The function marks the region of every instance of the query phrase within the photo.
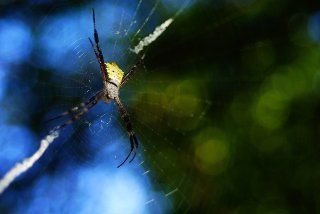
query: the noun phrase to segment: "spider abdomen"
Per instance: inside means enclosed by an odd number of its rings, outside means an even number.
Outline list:
[[[115,62],[110,62],[112,63],[105,63],[107,74],[109,81],[110,82],[111,82],[118,86],[120,85],[124,75],[124,73],[118,66]]]
[[[110,99],[116,99],[114,98],[118,97],[119,93],[119,89],[117,85],[116,85],[112,82],[106,82],[105,87],[105,92]]]

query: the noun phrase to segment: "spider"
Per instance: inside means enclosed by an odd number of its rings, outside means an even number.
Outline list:
[[[131,149],[129,153],[121,164],[118,165],[117,168],[121,167],[128,159],[134,150],[133,156],[129,162],[130,163],[133,161],[136,155],[136,151],[139,144],[131,123],[130,120],[129,115],[126,110],[119,97],[119,89],[132,78],[137,69],[141,65],[144,55],[140,58],[136,64],[124,75],[124,73],[118,66],[115,62],[105,62],[103,54],[99,42],[98,30],[96,29],[95,12],[93,8],[92,10],[94,34],[95,47],[90,37],[88,38],[96,57],[100,67],[100,70],[103,83],[103,88],[88,100],[74,107],[58,116],[51,119],[49,121],[57,119],[63,117],[67,115],[71,115],[71,119],[70,119],[61,125],[56,127],[53,131],[61,130],[61,129],[79,119],[84,114],[97,104],[101,99],[107,104],[113,99],[117,105],[119,109],[120,115],[124,122],[129,136]]]

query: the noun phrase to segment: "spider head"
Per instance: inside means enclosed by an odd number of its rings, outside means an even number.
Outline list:
[[[115,62],[110,62],[112,63],[105,63],[108,76],[112,82],[113,82],[118,86],[119,86],[121,82],[124,75],[124,73],[118,66]]]

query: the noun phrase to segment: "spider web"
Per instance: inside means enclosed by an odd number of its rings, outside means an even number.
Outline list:
[[[317,186],[319,162],[318,126],[320,76],[319,71],[319,5],[307,3],[256,1],[198,1],[196,5],[183,1],[146,0],[126,1],[113,0],[88,4],[67,0],[53,1],[28,0],[25,4],[19,1],[19,8],[14,4],[7,10],[1,7],[0,20],[0,107],[0,169],[2,177],[0,181],[0,213],[278,213],[315,213],[318,209]],[[87,37],[92,35],[91,7],[95,8],[97,24],[103,52],[107,61],[116,61],[125,72],[140,58],[132,52],[143,39],[153,34],[155,29],[170,20],[174,20],[161,36],[143,50],[146,54],[144,64],[132,80],[120,90],[120,96],[129,113],[140,144],[136,160],[117,168],[129,152],[129,140],[118,111],[113,102],[106,104],[101,102],[79,120],[55,135],[49,131],[65,121],[60,119],[49,123],[45,121],[86,100],[102,88],[99,67]],[[28,170],[10,184],[3,182],[13,166],[29,165]],[[40,144],[47,148],[34,155]],[[32,3],[36,5],[43,4],[41,8],[29,7]],[[21,5],[27,5],[29,9],[21,10]]]
[[[193,159],[184,148],[188,144],[192,143],[191,133],[204,119],[211,102],[206,98],[206,91],[200,90],[203,79],[188,77],[184,75],[170,74],[173,70],[164,63],[161,68],[148,66],[148,60],[162,60],[152,58],[152,51],[145,47],[146,60],[133,79],[120,90],[120,96],[130,115],[133,126],[140,143],[136,159],[131,164],[127,163],[119,169],[115,167],[123,161],[130,148],[128,135],[119,115],[116,105],[112,101],[108,104],[101,102],[79,120],[66,128],[40,161],[41,169],[26,173],[25,177],[30,176],[28,186],[35,200],[29,200],[27,209],[31,212],[46,191],[55,194],[59,185],[71,191],[59,195],[60,199],[51,195],[45,199],[57,201],[55,210],[49,206],[53,213],[61,208],[67,212],[72,212],[74,208],[67,210],[66,206],[72,207],[79,206],[74,199],[67,204],[61,202],[66,198],[73,197],[80,192],[86,197],[92,199],[83,210],[93,210],[97,212],[106,212],[100,193],[114,204],[114,210],[106,210],[115,213],[123,211],[121,202],[127,204],[127,213],[148,213],[187,212],[189,208],[188,201],[192,198],[190,194],[190,175],[195,170],[189,168],[187,163]],[[126,73],[139,58],[132,50],[142,39],[152,33],[155,28],[171,18],[179,18],[180,14],[185,12],[193,3],[183,0],[174,2],[155,0],[151,1],[140,0],[127,3],[117,1],[88,5],[78,10],[67,10],[70,19],[56,12],[64,6],[59,5],[51,11],[38,26],[37,31],[43,35],[39,38],[40,45],[37,63],[42,62],[43,71],[39,73],[39,96],[42,111],[45,115],[44,121],[88,99],[102,87],[98,64],[89,44],[87,37],[92,35],[92,20],[90,8],[95,8],[97,26],[102,48],[106,61],[115,61]],[[40,129],[44,136],[51,129],[66,120],[61,119],[48,123],[43,122]],[[67,187],[70,179],[75,179],[74,193]],[[99,183],[102,188],[115,190],[100,191],[95,182]],[[52,73],[46,72],[48,68],[56,71]],[[49,181],[53,187],[47,187]],[[55,53],[58,49],[62,53]],[[58,37],[64,38],[58,41]]]

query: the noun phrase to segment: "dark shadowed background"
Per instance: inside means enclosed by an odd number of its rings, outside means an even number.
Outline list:
[[[63,130],[42,157],[30,170],[19,177],[0,197],[0,213],[220,213],[241,214],[254,213],[263,214],[320,213],[320,100],[320,3],[316,1],[261,0],[173,1],[164,0],[108,1],[54,1],[46,0],[8,1],[0,2],[0,172],[1,177],[13,166],[35,152],[42,138],[53,128],[65,120],[45,122],[50,118],[89,98],[102,87],[98,64],[87,37],[92,37],[92,15],[91,8],[95,8],[97,25],[106,61],[116,61],[125,72],[140,58],[129,50],[167,19],[174,17],[174,21],[160,37],[144,50],[146,54],[143,65],[135,77],[121,90],[120,95],[129,112],[140,143],[137,158],[117,169],[117,165],[122,162],[130,149],[129,140],[115,104],[100,103],[80,120]]]

